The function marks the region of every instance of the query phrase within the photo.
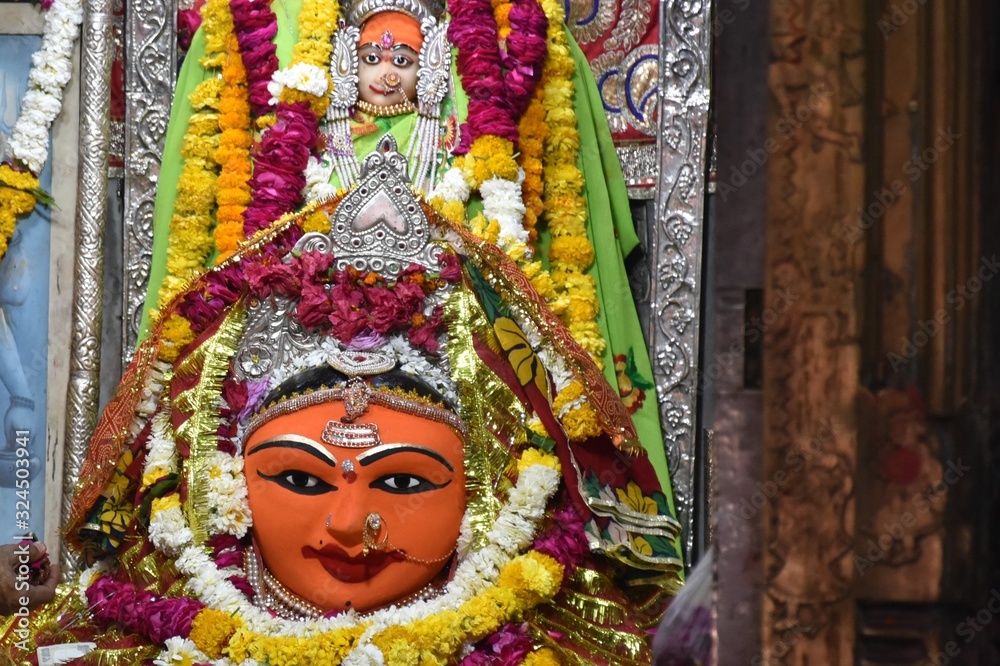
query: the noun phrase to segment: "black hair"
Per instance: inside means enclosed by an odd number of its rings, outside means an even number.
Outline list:
[[[268,394],[262,404],[261,410],[283,398],[304,394],[324,388],[344,385],[348,380],[348,376],[329,365],[323,365],[299,373],[286,380]],[[402,389],[432,401],[454,412],[456,407],[438,391],[422,380],[398,369],[364,378],[372,388]]]

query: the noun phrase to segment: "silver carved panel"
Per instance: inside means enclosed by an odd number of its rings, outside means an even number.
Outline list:
[[[107,165],[110,143],[110,84],[113,47],[112,30],[114,20],[111,0],[86,0],[82,31],[81,99],[80,104],[79,185],[75,228],[76,252],[74,270],[75,293],[72,311],[72,339],[67,407],[66,441],[64,454],[62,520],[67,521],[73,492],[97,419],[99,383],[102,313],[104,230],[107,213]],[[79,568],[70,549],[60,549],[64,576],[71,576]]]
[[[710,97],[711,29],[711,0],[665,0],[661,3],[659,85],[661,101],[657,145],[659,172],[655,198],[657,211],[649,223],[647,253],[652,264],[650,299],[652,314],[647,332],[660,407],[660,415],[679,519],[685,531],[684,546],[687,562],[692,555],[694,514],[706,508],[695,506],[695,451],[697,427],[699,316],[701,294],[702,244],[704,229],[706,137]]]
[[[159,0],[129,0],[127,7],[126,30],[126,113],[123,250],[124,254],[122,350],[123,362],[127,363],[135,347],[149,278],[153,238],[153,210],[157,180],[176,79],[176,3]]]

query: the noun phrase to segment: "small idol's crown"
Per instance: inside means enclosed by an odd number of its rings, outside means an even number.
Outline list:
[[[439,19],[444,13],[445,4],[442,0],[346,0],[341,3],[344,15],[350,25],[361,26],[367,19],[376,14],[387,11],[397,11],[410,16],[419,22],[423,22],[425,18]]]
[[[369,154],[362,163],[359,184],[342,200],[332,218],[330,235],[314,232],[306,234],[296,244],[295,251],[320,251],[335,254],[338,270],[350,265],[361,271],[373,271],[389,277],[395,277],[412,263],[434,270],[439,268],[440,247],[432,242],[429,222],[411,188],[406,159],[399,153],[393,136],[387,133],[379,141],[376,150]]]

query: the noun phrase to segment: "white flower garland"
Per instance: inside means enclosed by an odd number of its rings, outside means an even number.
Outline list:
[[[268,103],[272,106],[278,105],[280,96],[286,87],[320,97],[326,94],[329,84],[327,73],[323,68],[307,63],[297,63],[287,68],[275,71],[267,87],[271,97]]]
[[[500,227],[497,245],[507,253],[517,244],[523,245],[527,243],[529,235],[523,224],[526,208],[523,202],[521,185],[524,179],[524,171],[519,168],[517,181],[493,177],[483,182],[480,187],[483,203],[483,213],[487,219],[496,220]]]
[[[440,182],[429,195],[428,199],[440,197],[447,201],[458,201],[463,203],[467,202],[471,193],[471,189],[469,184],[460,168],[452,166],[444,174]]]
[[[55,0],[45,16],[41,48],[32,57],[32,68],[29,75],[27,91],[22,101],[20,115],[15,124],[9,144],[14,156],[37,175],[43,168],[48,156],[49,128],[61,110],[63,89],[72,77],[72,52],[83,16],[82,0]]]
[[[241,539],[246,534],[252,522],[248,498],[248,490],[243,471],[243,456],[234,456],[222,451],[215,451],[209,464],[208,477],[208,505],[210,517],[208,526],[211,534],[228,534]]]
[[[500,230],[496,244],[507,254],[517,258],[531,259],[531,252],[527,245],[530,233],[524,226],[526,207],[523,200],[522,186],[525,176],[523,169],[519,168],[516,181],[493,177],[482,182],[479,189],[483,205],[483,215],[489,220],[497,220]],[[446,171],[442,179],[429,196],[430,201],[440,196],[445,202],[458,202],[466,205],[473,189],[463,170],[453,166]]]
[[[319,158],[310,154],[304,173],[306,184],[302,191],[306,204],[315,202],[322,203],[334,198],[339,190],[329,182],[335,167],[324,157]]]
[[[165,640],[164,649],[153,662],[157,666],[183,666],[196,663],[210,663],[210,658],[199,650],[195,644],[188,639],[177,637],[172,637]]]
[[[163,402],[164,406],[152,419],[150,436],[146,446],[148,452],[143,466],[143,479],[152,478],[159,478],[168,474],[177,473],[178,469],[177,453],[174,443],[170,404],[168,399],[164,398]]]

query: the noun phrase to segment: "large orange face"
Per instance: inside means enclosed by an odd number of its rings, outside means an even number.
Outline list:
[[[365,424],[376,424],[380,442],[361,449],[324,442],[323,431],[331,421],[336,430],[345,411],[340,401],[307,407],[269,421],[254,432],[244,445],[247,478],[254,538],[264,563],[273,576],[291,591],[325,611],[353,609],[362,612],[385,606],[421,589],[440,574],[455,549],[465,505],[465,485],[462,438],[448,425],[374,405],[356,423],[365,434]],[[365,554],[366,520],[369,546],[378,545]],[[380,524],[375,526],[370,514],[379,514]],[[346,442],[328,435],[326,440]]]

